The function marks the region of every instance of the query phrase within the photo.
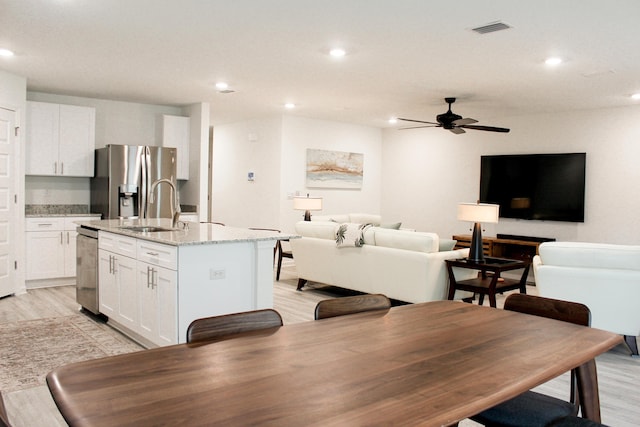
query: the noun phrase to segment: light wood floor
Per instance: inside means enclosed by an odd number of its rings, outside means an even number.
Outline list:
[[[597,361],[603,422],[611,426],[640,426],[640,394],[637,387],[640,380],[640,359],[632,359],[625,347],[622,345],[599,357]],[[71,286],[31,290],[25,295],[0,299],[0,323],[65,316],[78,311],[78,306],[75,302],[75,291]],[[320,285],[313,285],[300,292],[295,291],[297,280],[294,262],[290,261],[283,266],[280,282],[274,282],[274,306],[282,315],[285,325],[305,321],[312,321],[314,309],[318,301],[343,294],[337,289]],[[46,386],[42,386],[3,394],[10,420],[15,427],[49,427],[66,426],[50,396]],[[552,395],[565,398],[568,394],[568,374],[539,387],[536,390]],[[474,422],[467,420],[460,423],[461,427],[478,426]],[[535,288],[529,286],[529,293],[535,293]],[[499,308],[504,297],[498,299]]]

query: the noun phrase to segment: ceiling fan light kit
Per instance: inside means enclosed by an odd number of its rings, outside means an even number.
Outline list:
[[[455,134],[461,134],[466,132],[465,129],[467,129],[506,133],[511,129],[491,126],[473,125],[479,121],[471,118],[464,118],[461,116],[452,112],[451,106],[457,99],[453,97],[448,97],[444,99],[449,106],[447,113],[439,114],[436,118],[437,122],[433,122],[402,118],[397,119],[399,120],[418,123],[422,123],[424,125],[400,128],[400,130],[428,127],[441,127]]]

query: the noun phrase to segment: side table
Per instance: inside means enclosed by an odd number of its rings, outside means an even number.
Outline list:
[[[500,293],[511,290],[519,289],[521,293],[526,293],[526,280],[531,264],[525,261],[490,257],[485,257],[484,262],[477,262],[471,261],[466,258],[451,260],[445,260],[449,278],[449,286],[448,299],[452,301],[456,290],[463,290],[473,292],[479,294],[479,303],[481,306],[484,300],[484,295],[489,295],[490,307],[496,307],[496,293]],[[457,281],[453,271],[453,267],[479,270],[480,273],[477,278]],[[499,277],[502,271],[524,269],[523,273],[520,280]]]

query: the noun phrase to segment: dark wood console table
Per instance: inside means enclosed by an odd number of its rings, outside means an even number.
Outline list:
[[[542,241],[534,241],[493,237],[483,237],[483,250],[485,257],[492,257],[514,259],[523,261],[530,263],[534,256],[538,254],[538,248]],[[471,243],[471,235],[455,235],[451,237],[457,241],[455,249],[469,248]]]

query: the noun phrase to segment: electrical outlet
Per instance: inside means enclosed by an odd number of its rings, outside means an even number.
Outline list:
[[[224,279],[226,275],[225,269],[219,270],[210,269],[210,280],[217,280]]]

